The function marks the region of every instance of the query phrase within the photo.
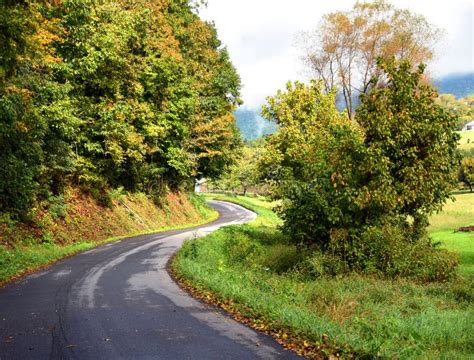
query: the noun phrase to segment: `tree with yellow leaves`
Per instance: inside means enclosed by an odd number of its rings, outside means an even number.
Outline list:
[[[367,93],[370,89],[372,78],[382,76],[376,64],[378,57],[402,59],[407,60],[413,64],[429,61],[433,56],[433,48],[443,32],[429,22],[423,16],[415,14],[406,9],[398,9],[384,0],[376,0],[372,2],[357,2],[350,11],[339,11],[325,15],[316,30],[303,34],[301,45],[304,52],[304,62],[315,77],[323,81],[326,91],[330,91],[334,86],[342,93],[348,117],[353,118],[353,113],[355,96],[361,93]]]

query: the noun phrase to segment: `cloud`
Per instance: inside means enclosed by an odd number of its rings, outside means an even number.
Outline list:
[[[279,0],[242,0],[238,1],[222,0],[208,0],[208,7],[200,10],[200,14],[205,20],[214,21],[220,38],[227,47],[233,62],[241,76],[243,85],[242,94],[246,107],[255,108],[264,103],[266,96],[272,95],[279,89],[283,88],[288,80],[301,80],[305,78],[299,52],[295,45],[296,37],[301,31],[307,31],[315,28],[324,14],[334,11],[350,9],[355,1],[349,0],[328,1],[304,0],[283,1]],[[454,72],[474,71],[473,50],[473,3],[469,0],[451,0],[448,7],[445,1],[419,0],[394,0],[393,4],[401,8],[407,8],[428,18],[429,21],[446,30],[446,36],[437,48],[437,57],[431,65],[431,73],[436,76]]]

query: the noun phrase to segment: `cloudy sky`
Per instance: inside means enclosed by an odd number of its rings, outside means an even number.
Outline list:
[[[299,58],[300,54],[295,44],[297,36],[300,32],[314,29],[324,14],[338,10],[349,10],[356,0],[238,0],[208,0],[208,7],[200,10],[201,17],[215,22],[220,38],[229,50],[232,60],[242,79],[243,87],[242,92],[245,107],[256,108],[262,104],[266,96],[274,94],[277,89],[284,87],[287,80],[305,80],[304,68]],[[463,0],[436,1],[430,0],[392,0],[391,3],[400,8],[406,8],[423,15],[432,23],[445,30],[446,34],[438,47],[435,60],[430,64],[430,71],[435,77],[457,72],[474,72],[474,48],[473,43],[474,23],[473,0]]]

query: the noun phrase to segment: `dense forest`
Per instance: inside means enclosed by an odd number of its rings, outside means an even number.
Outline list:
[[[126,190],[145,192],[157,200],[169,189],[192,187],[195,177],[216,177],[232,162],[232,152],[241,140],[232,114],[239,103],[240,79],[217,35],[213,25],[201,20],[198,14],[200,2],[185,0],[102,0],[77,0],[21,1],[5,0],[1,2],[0,23],[0,159],[0,212],[14,218],[26,219],[35,203],[61,194],[69,184],[102,197],[108,189],[122,187]]]

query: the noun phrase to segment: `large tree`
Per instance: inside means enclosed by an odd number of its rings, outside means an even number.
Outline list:
[[[393,276],[419,276],[424,279],[445,279],[453,274],[451,258],[440,257],[432,247],[426,235],[428,216],[439,209],[450,196],[450,192],[456,184],[456,172],[459,162],[457,150],[456,118],[436,103],[437,91],[423,81],[423,65],[413,71],[410,62],[380,61],[378,65],[386,80],[383,85],[374,86],[368,95],[363,96],[354,122],[338,112],[334,104],[334,91],[326,94],[323,83],[314,82],[309,85],[299,83],[288,84],[286,92],[279,91],[276,96],[268,98],[268,105],[264,107],[263,114],[266,118],[274,120],[280,125],[278,131],[267,139],[266,152],[260,163],[261,173],[273,185],[272,194],[282,200],[279,211],[284,221],[283,229],[294,242],[316,248],[325,253],[336,257],[352,270],[377,271]],[[407,268],[406,263],[413,263],[412,268]]]
[[[32,203],[39,195],[46,196],[50,193],[61,193],[65,175],[72,169],[71,135],[78,121],[71,112],[71,106],[68,96],[70,89],[68,85],[54,81],[51,69],[59,60],[52,45],[59,38],[55,33],[56,24],[39,9],[48,9],[53,2],[45,1],[40,5],[34,2],[24,1],[2,1],[0,5],[0,163],[0,212],[10,212],[14,215],[26,215]]]
[[[433,48],[441,34],[440,30],[430,23],[422,16],[413,13],[406,9],[399,9],[383,0],[376,0],[372,2],[357,2],[350,11],[339,11],[325,15],[316,30],[303,34],[301,45],[304,52],[304,61],[314,76],[323,81],[326,91],[336,87],[342,92],[347,113],[350,119],[353,115],[354,101],[360,93],[366,93],[370,90],[371,78],[381,75],[376,63],[378,56],[386,58],[393,56],[399,59],[405,59],[414,64],[429,61],[433,56]]]

